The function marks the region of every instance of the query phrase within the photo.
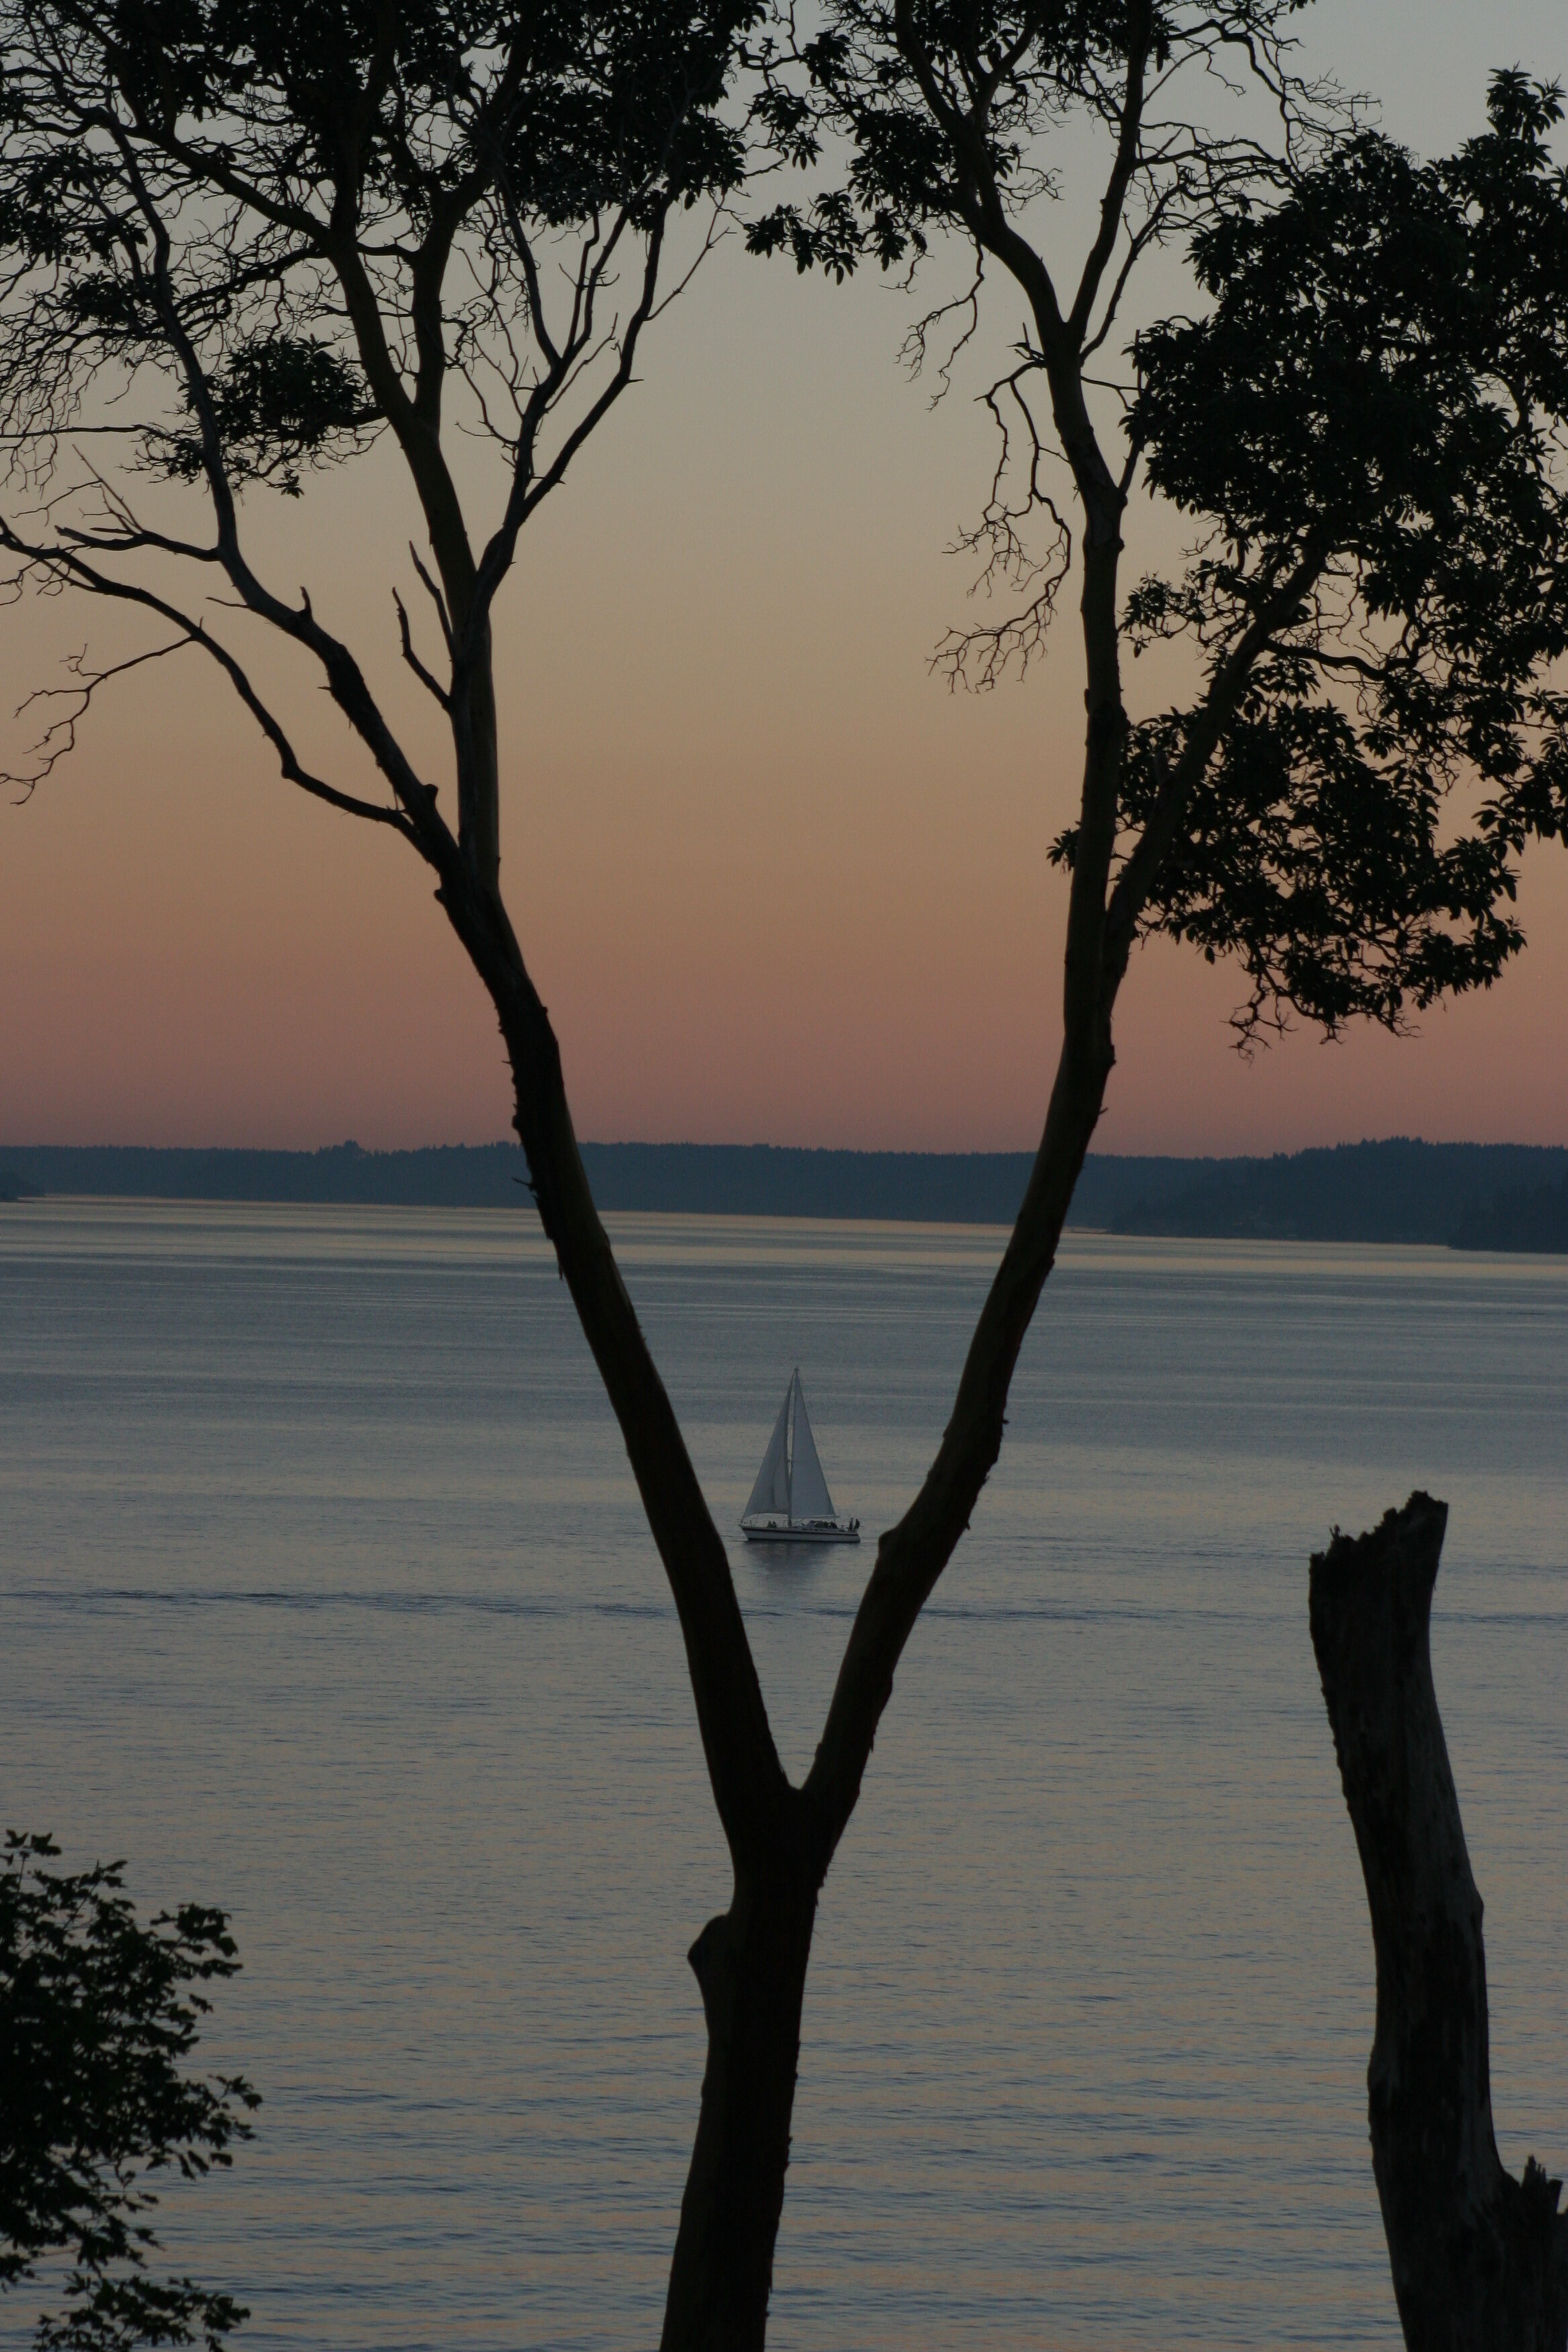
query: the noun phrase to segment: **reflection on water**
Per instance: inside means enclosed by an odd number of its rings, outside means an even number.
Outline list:
[[[69,1855],[125,1853],[140,1897],[198,1895],[234,1908],[247,1969],[223,1996],[209,2050],[267,2093],[258,2142],[172,2218],[172,2251],[248,2299],[254,2347],[634,2347],[653,2342],[700,2083],[704,2037],[685,1948],[729,1892],[670,1607],[608,1412],[546,1248],[502,1214],[47,1202],[0,1208],[0,1630],[6,1706],[5,1817],[56,1830]],[[771,2341],[781,2350],[1398,2344],[1365,2140],[1371,1940],[1306,1633],[1306,1556],[1334,1521],[1361,1527],[1421,1484],[1454,1506],[1434,1644],[1440,1693],[1487,1916],[1503,2158],[1568,2158],[1568,1879],[1564,1874],[1568,1264],[1427,1253],[1071,1238],[1022,1360],[1003,1462],[912,1644],[819,1917]],[[801,1363],[833,1493],[872,1535],[901,1508],[938,1439],[998,1234],[958,1230],[620,1217],[625,1265],[723,1529],[785,1761],[806,1768],[870,1551],[748,1549],[734,1526],[791,1366]]]

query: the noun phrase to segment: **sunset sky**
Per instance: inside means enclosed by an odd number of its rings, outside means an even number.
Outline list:
[[[952,694],[926,667],[931,648],[966,607],[967,560],[943,553],[983,496],[990,452],[973,369],[937,410],[896,365],[911,301],[874,277],[838,289],[731,247],[719,251],[647,349],[643,378],[529,538],[500,615],[505,789],[502,877],[525,950],[561,1033],[577,1127],[584,1137],[947,1149],[1018,1149],[1037,1137],[1057,1038],[1063,884],[1045,861],[1078,784],[1083,707],[1075,615],[1065,613],[1045,663],[984,698]],[[316,1145],[354,1136],[364,1146],[489,1139],[507,1131],[509,1090],[493,1019],[406,848],[293,795],[249,724],[190,656],[139,673],[88,719],[79,751],[21,807],[0,807],[0,1141]],[[1226,1027],[1239,980],[1163,946],[1140,955],[1122,995],[1119,1056],[1100,1150],[1259,1151],[1380,1135],[1568,1142],[1568,853],[1530,859],[1521,899],[1531,950],[1491,995],[1428,1016],[1416,1040],[1293,1038],[1243,1063]],[[1508,62],[1568,77],[1568,31],[1561,4],[1342,5],[1309,12],[1309,56],[1383,98],[1385,128],[1431,152],[1479,126],[1487,68]],[[396,675],[390,583],[407,583],[416,517],[396,465],[384,454],[311,483],[300,505],[256,498],[247,508],[268,576],[287,590],[301,581],[375,667],[438,774],[438,740]],[[59,679],[63,655],[130,646],[97,614],[57,603],[0,613],[8,701]],[[303,677],[284,687],[319,757],[351,765],[342,729]],[[1005,352],[1018,309],[998,288],[984,317],[984,352]],[[1129,575],[1177,542],[1143,515],[1130,534]],[[1077,251],[1081,216],[1061,206],[1063,251]],[[1129,668],[1134,716],[1156,690]]]

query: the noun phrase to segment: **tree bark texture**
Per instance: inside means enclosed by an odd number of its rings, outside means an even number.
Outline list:
[[[1521,2183],[1503,2169],[1495,2143],[1489,2092],[1489,2020],[1480,1897],[1472,1874],[1431,1673],[1428,1624],[1447,1507],[1419,1492],[1371,1532],[1352,1539],[1336,1532],[1328,1550],[1310,1561],[1310,1626],[1367,1892],[1376,1960],[1376,2024],[1368,2077],[1373,2158],[1400,2316],[1409,2352],[1562,2352],[1568,2342],[1568,2216],[1557,2211],[1560,2188],[1531,2158]]]
[[[660,2352],[762,2352],[765,2338],[774,2248],[782,2210],[798,2060],[801,2014],[817,1894],[814,1880],[785,1869],[738,1886],[731,1910],[709,1923],[689,1954],[701,1990],[709,2036],[700,2119],[670,2273]]]

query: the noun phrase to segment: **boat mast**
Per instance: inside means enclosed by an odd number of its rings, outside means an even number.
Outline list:
[[[785,1461],[786,1475],[786,1523],[793,1526],[795,1519],[793,1506],[793,1476],[795,1425],[799,1391],[799,1374],[798,1366],[794,1370],[788,1396],[789,1411]]]

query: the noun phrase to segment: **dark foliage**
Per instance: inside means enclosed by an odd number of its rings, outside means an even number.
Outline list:
[[[536,235],[617,216],[644,233],[668,211],[734,185],[743,163],[741,132],[716,111],[754,5],[682,0],[542,0],[521,13],[501,0],[436,0],[398,7],[341,0],[282,8],[270,0],[5,0],[0,6],[0,422],[34,463],[50,436],[82,420],[82,401],[149,365],[172,380],[171,415],[140,427],[153,468],[195,480],[204,461],[182,344],[201,362],[230,480],[265,479],[297,493],[300,467],[349,455],[386,411],[366,377],[338,265],[352,252],[365,269],[367,300],[402,289],[411,366],[442,331],[459,366],[499,317],[526,323],[531,257],[519,254],[520,224]],[[439,300],[448,254],[461,236],[473,237],[479,262],[461,297]],[[408,283],[423,271],[425,310]]]
[[[1332,1034],[1359,1015],[1398,1028],[1440,996],[1489,983],[1523,942],[1513,908],[1520,851],[1568,826],[1568,709],[1552,674],[1568,639],[1562,432],[1568,411],[1568,199],[1547,142],[1561,113],[1556,91],[1510,72],[1493,81],[1488,130],[1445,163],[1423,165],[1290,75],[1284,6],[1084,8],[971,0],[836,1],[818,37],[772,62],[767,107],[782,152],[809,163],[847,141],[848,168],[810,203],[778,205],[752,230],[752,246],[837,272],[917,257],[933,223],[953,227],[974,247],[977,278],[998,262],[1027,298],[1032,327],[989,397],[1004,436],[991,501],[964,542],[985,559],[984,579],[1031,595],[1022,614],[949,640],[947,667],[984,685],[1040,646],[1068,568],[1068,524],[1042,483],[1041,465],[1066,455],[1085,511],[1119,512],[1133,472],[1101,456],[1084,393],[1086,363],[1106,344],[1125,278],[1146,246],[1184,228],[1210,311],[1140,337],[1126,435],[1153,488],[1198,519],[1202,540],[1184,577],[1144,580],[1119,606],[1124,644],[1184,637],[1200,651],[1205,685],[1193,701],[1131,730],[1121,755],[1116,819],[1124,855],[1149,840],[1135,874],[1140,922],[1241,962],[1250,985],[1240,1032],[1301,1015]],[[1028,200],[1050,187],[1054,136],[1070,117],[1098,119],[1109,136],[1103,226],[1076,284],[1048,268]],[[1288,133],[1275,154],[1184,121],[1181,72],[1243,56],[1277,97]],[[1026,547],[1028,522],[1048,514],[1059,551],[1042,563]],[[977,314],[962,302],[938,308],[912,341],[947,316],[965,340]],[[1057,845],[1061,862],[1075,863],[1077,828]]]
[[[1445,163],[1423,166],[1383,138],[1361,135],[1272,211],[1237,206],[1196,238],[1193,258],[1214,310],[1142,336],[1131,427],[1155,488],[1209,525],[1208,541],[1181,581],[1144,580],[1126,608],[1134,644],[1184,634],[1202,645],[1212,674],[1229,660],[1281,582],[1300,574],[1303,591],[1286,624],[1273,629],[1215,756],[1189,789],[1185,816],[1153,892],[1146,922],[1245,963],[1254,991],[1245,1022],[1293,1007],[1332,1032],[1354,1013],[1398,1025],[1408,1008],[1489,982],[1522,942],[1510,908],[1524,842],[1568,835],[1568,705],[1548,676],[1568,645],[1568,525],[1558,436],[1568,412],[1568,184],[1544,142],[1561,110],[1556,94],[1506,74],[1493,82],[1489,130]],[[1124,814],[1142,819],[1188,740],[1193,715],[1173,710],[1136,730],[1129,750]]]
[[[38,2352],[128,2352],[140,2344],[216,2347],[247,2313],[230,2298],[185,2278],[153,2279],[146,2266],[159,2242],[145,2217],[158,2203],[148,2177],[174,2167],[187,2179],[231,2163],[231,2145],[252,2136],[245,2116],[260,2100],[243,2077],[204,2080],[184,2070],[211,2003],[198,1987],[233,1976],[240,1968],[224,1912],[190,1904],[142,1926],[123,1892],[120,1865],[99,1865],[73,1876],[44,1867],[59,1851],[47,1836],[9,1833],[0,1876],[0,2291],[31,2284],[44,2258],[63,2255],[68,2265],[62,2306],[37,2325]]]
[[[359,371],[331,348],[286,333],[257,331],[243,339],[221,362],[211,382],[212,412],[231,481],[270,480],[290,497],[300,494],[300,465],[349,454],[360,432],[378,420]],[[193,483],[203,477],[205,459],[201,432],[195,428],[153,445],[153,459],[174,478]],[[188,393],[184,397],[187,411],[195,406]]]
[[[786,201],[760,216],[748,232],[753,251],[788,251],[801,270],[819,266],[842,278],[865,257],[887,267],[924,250],[931,225],[941,222],[973,233],[984,183],[1016,203],[1055,186],[1053,173],[1037,159],[1036,144],[1076,113],[1118,125],[1131,40],[1143,38],[1138,8],[1068,0],[920,0],[889,6],[880,0],[830,0],[821,29],[796,47],[773,49],[763,115],[782,154],[802,165],[818,161],[829,132],[852,142],[846,179],[805,205]],[[1156,12],[1149,54],[1160,71],[1178,54],[1188,58],[1245,46],[1271,75],[1281,26],[1300,0],[1224,0],[1218,7],[1168,6]],[[1224,140],[1193,140],[1184,131],[1146,155],[1152,204],[1161,208],[1226,171],[1233,157]]]

